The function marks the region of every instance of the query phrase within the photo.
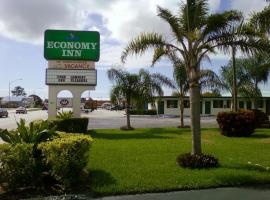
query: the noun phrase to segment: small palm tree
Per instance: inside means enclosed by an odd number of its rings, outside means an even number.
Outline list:
[[[42,121],[39,123],[35,124],[34,122],[30,122],[29,126],[27,126],[25,120],[21,118],[20,122],[17,122],[17,127],[15,130],[9,131],[5,129],[0,131],[0,137],[3,141],[11,144],[24,143],[30,143],[37,144],[41,142],[50,140],[51,139],[57,135],[53,129],[49,129],[48,126],[48,122],[46,121]]]
[[[122,128],[125,129],[129,130],[133,129],[130,124],[130,113],[131,99],[136,97],[140,95],[139,82],[139,76],[135,74],[127,73],[129,72],[119,69],[111,69],[109,70],[108,71],[108,76],[109,80],[113,81],[114,85],[111,92],[113,94],[117,94],[121,95],[125,98],[126,102],[126,109],[127,123],[126,127]]]
[[[149,102],[153,102],[156,95],[162,96],[163,94],[162,85],[169,85],[171,84],[168,78],[157,73],[151,74],[148,71],[141,69],[138,74],[133,74],[123,70],[119,69],[109,69],[108,72],[108,78],[115,83],[111,91],[111,96],[118,96],[125,99],[126,103],[126,109],[127,123],[126,127],[121,128],[128,130],[133,129],[130,124],[130,112],[131,100]]]
[[[70,118],[74,117],[73,112],[71,111],[64,111],[62,112],[58,112],[56,118],[61,119],[70,119]]]
[[[150,48],[159,49],[164,49],[164,52],[173,52],[183,59],[186,69],[188,75],[190,99],[191,113],[192,145],[192,154],[201,154],[200,108],[200,87],[199,83],[200,75],[200,65],[202,60],[206,58],[209,53],[214,53],[217,48],[228,51],[232,44],[236,50],[237,48],[251,52],[266,49],[270,46],[266,43],[264,38],[259,37],[259,35],[255,34],[250,30],[250,32],[236,31],[236,24],[242,21],[242,15],[236,11],[226,11],[222,13],[213,14],[209,14],[207,0],[187,0],[187,2],[180,4],[178,15],[174,15],[167,9],[158,7],[158,16],[170,25],[173,38],[169,40],[163,35],[156,33],[142,33],[136,38],[130,41],[122,53],[121,59],[124,63],[128,55],[133,54],[138,54],[140,55]]]

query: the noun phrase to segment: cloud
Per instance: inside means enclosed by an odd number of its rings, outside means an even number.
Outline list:
[[[28,42],[33,43],[41,42],[43,37],[44,30],[51,28],[66,29],[81,29],[81,21],[84,21],[85,16],[82,12],[78,12],[75,5],[67,2],[71,2],[73,1],[57,0],[58,1],[52,0],[41,1],[31,0],[22,0],[18,1],[14,0],[2,0],[0,10],[0,31],[3,36],[10,38],[15,40]]]
[[[251,1],[243,0],[230,0],[232,10],[233,9],[234,9],[242,11],[245,16],[248,17],[251,12],[257,11],[261,11],[265,6],[269,4],[269,3],[266,2],[266,0],[255,0]]]

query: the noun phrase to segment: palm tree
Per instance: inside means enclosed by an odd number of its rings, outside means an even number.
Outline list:
[[[260,90],[258,86],[261,83],[266,83],[268,79],[270,71],[270,61],[267,55],[265,54],[256,54],[255,56],[248,58],[242,60],[242,66],[243,70],[246,75],[247,79],[252,84],[247,84],[246,87],[246,91],[251,91],[247,93],[249,96],[253,96],[255,99],[254,104],[254,108],[257,109],[258,107],[256,98],[261,97],[262,95]]]
[[[171,29],[173,40],[169,40],[164,36],[158,33],[142,33],[136,38],[130,41],[122,53],[121,58],[122,62],[125,62],[128,55],[137,54],[141,55],[150,48],[159,49],[163,49],[169,52],[172,52],[183,59],[187,72],[189,83],[191,114],[192,146],[192,154],[201,154],[200,108],[200,87],[199,83],[200,75],[200,64],[203,59],[207,57],[209,53],[214,53],[217,48],[224,50],[228,50],[233,43],[235,48],[238,48],[251,52],[259,50],[267,49],[264,40],[255,34],[250,34],[236,31],[235,26],[242,19],[242,15],[236,11],[226,11],[222,13],[213,14],[209,14],[207,0],[187,0],[187,3],[180,4],[179,10],[179,14],[174,15],[167,9],[162,8],[158,6],[158,16],[166,22],[168,23]]]
[[[154,103],[154,101],[156,98],[156,96],[163,96],[163,93],[162,86],[167,86],[165,87],[173,88],[174,86],[169,78],[158,73],[152,73],[152,75],[149,71],[142,69],[141,68],[138,75],[140,79],[140,86],[141,84],[140,91],[141,95],[136,98],[137,101],[140,101],[144,103],[146,102],[150,103]]]
[[[173,73],[174,77],[174,81],[172,81],[173,87],[171,87],[175,90],[174,94],[176,94],[179,98],[180,119],[180,125],[179,127],[183,128],[184,126],[184,98],[188,92],[189,90],[189,81],[187,76],[186,69],[184,64],[180,62],[177,62],[173,65],[174,69]],[[212,89],[219,86],[217,79],[218,81],[218,76],[214,71],[210,70],[201,70],[199,84],[200,82],[200,90],[207,89]]]
[[[267,36],[270,32],[270,24],[269,20],[270,14],[270,5],[266,6],[261,12],[255,12],[251,13],[250,17],[247,23],[243,23],[244,19],[242,19],[242,22],[237,24],[239,25],[235,28],[237,32],[250,35],[251,34],[249,33],[264,36],[268,37]],[[233,110],[236,111],[238,110],[237,103],[237,97],[238,89],[236,74],[236,57],[236,53],[237,49],[235,47],[233,43],[231,47],[232,51],[232,61],[233,71],[232,75],[233,85],[233,94],[232,92],[233,100]],[[248,53],[249,49],[241,49],[244,53]]]
[[[130,111],[131,99],[139,95],[139,79],[138,75],[129,73],[120,69],[112,69],[108,70],[108,78],[115,83],[113,87],[111,93],[113,94],[117,94],[121,95],[125,98],[126,102],[126,109],[127,123],[126,127],[123,127],[123,129],[129,130],[133,129],[130,124]]]
[[[133,129],[130,124],[130,112],[131,100],[133,99],[137,101],[141,101],[141,100],[149,102],[154,101],[154,95],[163,96],[162,85],[171,85],[171,84],[168,78],[160,74],[156,73],[150,74],[148,71],[141,69],[138,74],[133,74],[123,70],[119,69],[109,69],[108,72],[108,78],[115,83],[113,87],[111,92],[111,96],[119,96],[124,98],[126,102],[126,106],[127,126],[122,128],[128,130]]]

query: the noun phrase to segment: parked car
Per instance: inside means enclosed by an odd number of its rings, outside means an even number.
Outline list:
[[[24,107],[20,107],[16,109],[16,114],[27,114],[27,109]]]
[[[8,113],[6,109],[0,108],[0,117],[8,117]]]
[[[124,109],[123,106],[117,105],[115,105],[111,107],[110,110],[123,110]]]

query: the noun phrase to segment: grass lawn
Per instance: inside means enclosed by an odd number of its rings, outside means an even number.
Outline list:
[[[265,129],[257,130],[255,134],[249,138],[229,138],[221,136],[218,129],[202,129],[202,137],[203,153],[211,154],[219,159],[221,166],[215,169],[201,170],[197,170],[183,169],[176,164],[176,157],[181,153],[190,152],[191,146],[191,134],[190,129],[164,128],[158,128],[156,129],[137,129],[133,131],[124,131],[113,129],[99,130],[91,131],[94,141],[91,149],[90,160],[88,167],[91,171],[91,179],[92,191],[95,196],[101,196],[117,194],[123,194],[153,192],[204,188],[226,186],[250,185],[270,183],[270,164],[270,130]]]

